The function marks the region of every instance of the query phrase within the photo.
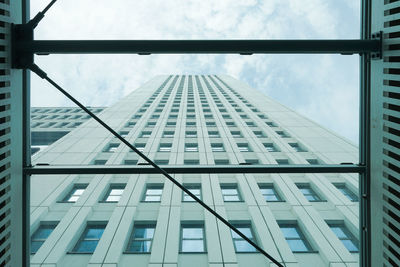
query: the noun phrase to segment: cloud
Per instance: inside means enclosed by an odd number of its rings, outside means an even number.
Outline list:
[[[308,55],[255,55],[251,56],[229,55],[153,55],[149,56],[127,55],[52,55],[36,57],[36,62],[61,84],[86,105],[95,106],[106,106],[112,104],[156,75],[161,74],[229,74],[247,83],[252,87],[263,92],[278,101],[357,143],[358,135],[358,82],[358,56]],[[200,1],[178,0],[174,1],[148,0],[131,1],[121,0],[87,0],[83,1],[58,1],[48,12],[36,31],[36,39],[228,39],[290,39],[359,38],[359,1],[337,0],[277,0],[273,1],[237,0],[222,1],[204,0]],[[51,87],[33,75],[32,82],[32,106],[45,106],[72,105]],[[31,0],[31,10],[33,15],[43,8],[47,1]]]

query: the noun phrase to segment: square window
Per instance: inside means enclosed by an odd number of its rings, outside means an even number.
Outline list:
[[[84,192],[88,185],[89,184],[74,184],[72,188],[62,201],[63,202],[69,202],[73,203],[77,201]]]
[[[213,143],[212,142],[211,147],[212,152],[223,152],[225,151],[224,147],[222,143]]]
[[[239,193],[239,191],[237,185],[223,184],[221,184],[221,190],[224,202],[239,202],[241,201],[241,197]]]
[[[58,223],[59,222],[41,222],[39,227],[38,228],[33,234],[31,237],[31,254],[35,254],[47,239],[56,227]]]
[[[94,252],[107,224],[103,222],[104,223],[88,223],[88,224],[85,230],[79,240],[75,246],[72,251],[74,253],[94,253]]]
[[[118,202],[120,199],[124,191],[126,185],[124,184],[111,184],[108,190],[103,199],[103,202]]]
[[[262,194],[266,202],[277,202],[282,201],[282,199],[275,189],[273,184],[259,184],[259,187]]]
[[[201,185],[199,184],[184,184],[184,187],[187,189],[198,198],[201,199]],[[195,200],[190,196],[183,191],[182,192],[182,201],[185,202],[194,202]]]
[[[163,189],[163,184],[148,184],[146,187],[145,193],[143,199],[144,202],[161,202],[161,198]]]
[[[126,249],[125,252],[130,253],[150,253],[154,235],[156,224],[156,222],[135,222],[134,227],[132,231],[131,236]]]
[[[201,222],[183,222],[181,225],[181,233],[180,252],[193,253],[198,253],[205,252],[205,245],[204,238],[205,240],[204,231],[204,224]]]
[[[249,243],[245,240],[239,235],[231,229],[231,234],[236,252],[257,252],[255,248]],[[233,222],[232,225],[243,234],[252,241],[257,244],[257,243],[254,237],[253,231],[249,222],[243,223],[237,223]]]
[[[185,146],[185,152],[198,152],[198,144],[196,143],[186,143]]]
[[[310,245],[301,231],[296,222],[284,223],[280,223],[278,222],[280,228],[292,252],[308,252],[312,251],[312,249]]]

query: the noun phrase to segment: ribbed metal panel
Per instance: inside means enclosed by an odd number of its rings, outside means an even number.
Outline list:
[[[9,47],[8,42],[9,35],[7,33],[10,23],[10,8],[8,0],[2,0],[0,3],[0,266],[5,266],[11,261],[11,215],[12,207],[11,198],[12,190],[10,181],[11,175],[10,169],[11,165],[10,150],[10,136],[11,132],[10,119],[10,95],[10,71],[8,63],[9,59],[7,55]]]
[[[371,160],[373,168],[371,185],[372,209],[372,243],[373,249],[372,266],[397,266],[400,261],[400,148],[400,1],[396,0],[377,1],[373,7],[372,22],[372,33],[383,29],[384,46],[383,61],[372,61],[372,92],[371,96],[372,124],[371,132],[372,136],[371,145],[372,149]],[[380,211],[375,214],[374,209]]]

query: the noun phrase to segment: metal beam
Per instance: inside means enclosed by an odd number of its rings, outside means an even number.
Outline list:
[[[221,54],[268,54],[272,53],[281,54],[346,54],[358,54],[376,52],[380,52],[381,48],[381,40],[369,40],[349,39],[347,40],[28,40],[23,41],[15,44],[18,54],[115,54],[141,54],[145,55],[152,54],[212,54],[216,53]]]
[[[250,173],[362,173],[365,171],[365,167],[353,164],[347,164],[345,165],[262,165],[196,165],[190,166],[184,165],[170,166],[172,165],[162,166],[162,169],[168,173],[173,174],[200,174],[223,173],[241,174]],[[55,166],[45,165],[37,165],[32,167],[26,167],[24,170],[26,174],[30,175],[83,174],[153,174],[160,173],[160,171],[149,165],[139,165],[134,166],[124,165],[104,165],[100,166],[96,165],[59,165]]]

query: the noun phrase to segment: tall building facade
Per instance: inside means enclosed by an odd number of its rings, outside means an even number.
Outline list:
[[[216,266],[275,266],[251,246],[161,175],[153,174],[113,175],[32,175],[31,190],[31,266]],[[159,165],[293,164],[336,164],[346,162],[358,163],[358,148],[337,135],[267,97],[243,83],[225,75],[173,75],[156,77],[111,107],[99,110],[98,116]],[[353,174],[180,174],[173,177],[182,184],[285,266],[358,266],[358,212],[358,176]],[[34,164],[135,165],[145,162],[92,119],[88,119],[58,140],[33,155]],[[67,111],[61,108],[53,114],[42,113],[47,116]],[[51,121],[51,117],[44,117],[44,126]],[[61,121],[57,126],[62,130],[64,126]]]

